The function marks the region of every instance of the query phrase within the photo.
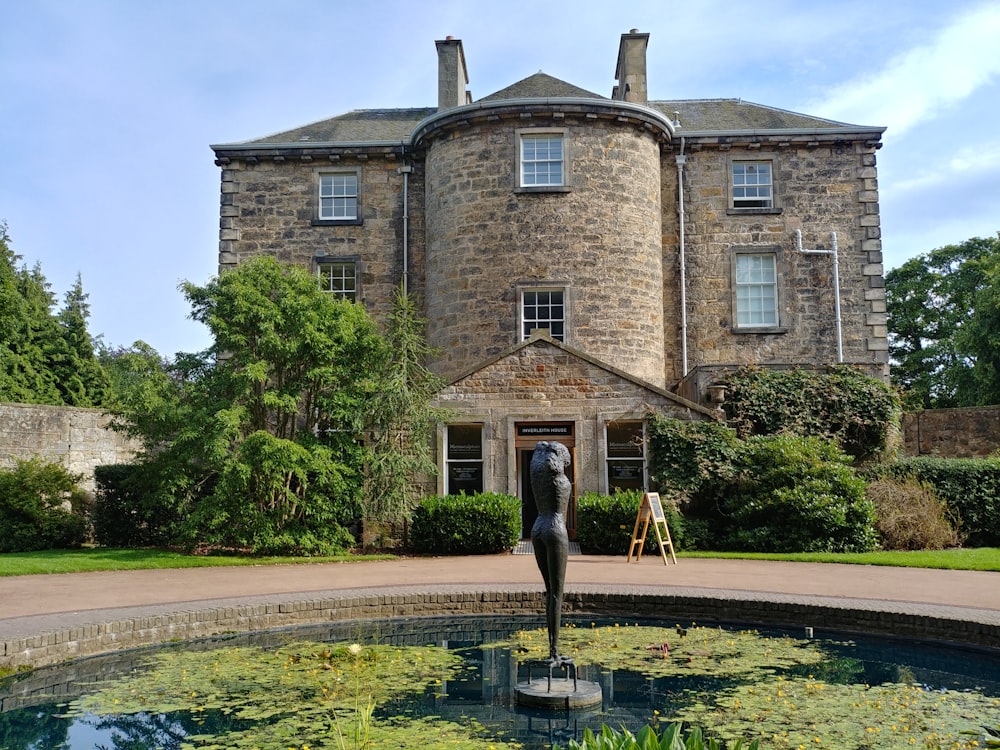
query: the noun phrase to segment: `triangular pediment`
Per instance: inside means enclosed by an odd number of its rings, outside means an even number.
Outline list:
[[[528,407],[532,404],[544,405],[549,409],[562,407],[579,409],[583,402],[593,409],[608,409],[634,412],[645,410],[669,411],[690,419],[715,418],[713,411],[648,382],[644,381],[571,347],[540,334],[488,360],[453,380],[439,392],[435,402],[440,406],[460,408],[474,403],[477,410],[484,408],[509,408],[513,403]]]

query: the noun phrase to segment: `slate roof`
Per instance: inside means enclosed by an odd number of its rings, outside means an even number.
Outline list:
[[[673,122],[676,111],[683,132],[716,132],[758,130],[783,130],[796,129],[809,130],[858,127],[844,123],[789,111],[737,99],[705,99],[701,100],[675,100],[649,101],[648,106],[659,111]]]
[[[608,100],[607,98],[548,75],[540,71],[508,87],[482,98],[476,101],[483,102],[499,101],[511,99],[534,98],[560,98],[564,97],[575,98],[600,99]]]
[[[316,142],[352,143],[406,141],[418,122],[438,111],[436,107],[425,108],[353,110],[335,117],[239,144],[248,145],[286,144]]]
[[[706,135],[738,131],[797,130],[820,131],[837,129],[856,130],[876,130],[865,126],[852,125],[737,99],[652,100],[647,105],[673,122],[675,115],[683,128],[677,134]],[[438,111],[436,107],[423,108],[354,110],[334,117],[268,136],[243,142],[212,147],[217,149],[315,143],[336,144],[395,143],[407,142],[417,124]],[[492,103],[513,99],[554,98],[594,99],[606,105],[610,99],[540,72],[480,99],[475,103]]]

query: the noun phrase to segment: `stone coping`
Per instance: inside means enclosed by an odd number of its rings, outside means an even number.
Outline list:
[[[238,598],[16,618],[0,622],[0,668],[41,667],[90,656],[184,640],[332,622],[428,616],[541,614],[545,611],[542,587],[433,585],[370,588]],[[1000,611],[866,599],[775,594],[682,587],[577,585],[566,591],[563,613],[663,619],[667,621],[737,623],[749,626],[806,627],[855,634],[899,637],[995,650],[1000,642]]]

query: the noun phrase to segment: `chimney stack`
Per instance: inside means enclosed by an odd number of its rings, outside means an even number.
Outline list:
[[[468,76],[465,63],[462,41],[449,36],[444,40],[439,40],[435,42],[438,54],[438,111],[471,103],[471,94],[465,90],[468,83]]]
[[[614,87],[611,99],[631,102],[644,105],[648,104],[646,52],[649,37],[649,33],[641,33],[636,29],[631,29],[629,33],[622,34],[620,44],[615,77],[619,84]]]

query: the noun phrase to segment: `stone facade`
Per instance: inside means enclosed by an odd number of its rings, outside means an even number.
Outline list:
[[[634,29],[622,36],[610,99],[540,72],[475,102],[467,90],[468,70],[461,40],[439,40],[438,105],[424,108],[358,110],[258,140],[213,146],[222,172],[220,270],[262,252],[318,270],[332,259],[355,271],[356,299],[383,321],[399,286],[416,295],[427,321],[428,340],[439,352],[429,365],[450,382],[437,399],[452,414],[439,442],[440,491],[460,489],[528,493],[519,461],[534,437],[572,441],[576,492],[613,490],[612,473],[630,486],[646,484],[645,471],[631,475],[628,430],[649,410],[662,410],[689,419],[715,419],[708,388],[740,365],[820,367],[842,362],[887,379],[888,354],[875,157],[884,128],[836,122],[734,99],[658,100],[651,98],[645,57],[649,36]],[[332,173],[348,185],[339,198],[322,186]],[[339,199],[344,214],[330,213]]]
[[[831,250],[831,232],[837,236],[842,330],[842,361],[859,366],[873,376],[888,377],[887,330],[874,157],[877,145],[866,141],[850,143],[816,136],[798,139],[781,135],[709,139],[685,155],[687,278],[689,350],[695,351],[696,368],[715,371],[742,365],[830,364],[837,361],[837,340],[832,258],[828,255],[803,254],[798,248],[796,231],[806,249]],[[778,258],[779,325],[772,331],[740,332],[735,329],[732,269],[734,251],[773,248]],[[775,208],[749,212],[731,209],[725,188],[731,162],[741,160],[768,160],[773,166]],[[679,234],[677,212],[671,209],[676,200],[677,167],[664,159],[664,231],[671,239]],[[668,340],[675,337],[680,325],[676,314],[666,320]],[[668,363],[667,382],[678,382],[683,374]],[[676,273],[669,273],[665,296],[675,292]]]
[[[130,462],[138,448],[122,435],[108,428],[108,418],[101,410],[72,407],[0,403],[0,467],[6,468],[13,467],[17,461],[37,458],[62,465],[70,472],[82,475],[81,487],[89,492],[94,492],[94,468],[100,465]]]
[[[648,381],[663,386],[663,306],[658,143],[650,133],[616,121],[592,121],[583,111],[554,118],[533,115],[528,128],[513,127],[502,119],[465,130],[460,136],[434,138],[426,157],[427,316],[432,322],[429,344],[443,352],[435,366],[448,377],[507,349],[518,337],[518,289],[537,285],[568,289],[566,342]],[[573,143],[568,162],[568,192],[516,192],[517,133],[545,131],[557,126]],[[497,249],[502,247],[503,263],[495,263]]]
[[[702,408],[656,386],[642,381],[543,335],[538,335],[452,382],[440,393],[438,404],[461,415],[460,421],[483,425],[482,461],[489,491],[517,494],[527,479],[525,472],[537,439],[556,439],[571,447],[574,463],[571,479],[577,488],[609,492],[609,453],[607,425],[611,423],[639,424],[650,410],[687,420],[704,417]],[[440,435],[439,452],[447,456],[446,425]],[[439,477],[438,492],[447,492],[448,472]]]

